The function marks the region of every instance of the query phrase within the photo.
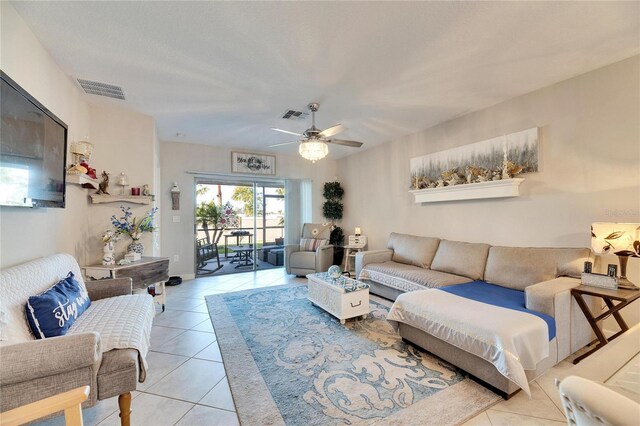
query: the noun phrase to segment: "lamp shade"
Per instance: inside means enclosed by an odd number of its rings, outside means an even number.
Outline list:
[[[315,163],[315,161],[319,160],[323,158],[328,154],[329,150],[327,145],[325,142],[318,140],[312,140],[308,141],[304,141],[299,144],[299,152],[302,157]]]
[[[592,224],[591,229],[591,242],[592,250],[596,253],[607,253],[622,256],[627,256],[640,257],[640,223],[615,223],[597,222]]]
[[[84,159],[88,161],[92,154],[93,145],[87,141],[79,141],[71,144],[70,151],[72,153],[84,157]]]

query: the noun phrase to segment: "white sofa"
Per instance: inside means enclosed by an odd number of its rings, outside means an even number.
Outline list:
[[[138,381],[144,381],[144,370],[141,366],[150,340],[150,331],[155,311],[152,299],[148,294],[132,295],[132,284],[130,278],[84,282],[78,264],[74,258],[67,254],[57,254],[1,270],[0,276],[0,411],[5,411],[82,386],[90,385],[90,395],[84,406],[92,406],[98,401],[119,395],[119,400],[122,426],[128,426],[130,418],[131,391],[135,390]],[[36,340],[29,330],[25,312],[25,304],[29,297],[43,292],[67,276],[69,272],[73,272],[77,281],[85,287],[92,302],[88,309],[79,317],[64,336]],[[100,324],[111,323],[119,323],[109,330],[109,336],[104,336],[91,328],[100,329]],[[135,340],[141,343],[140,348],[121,347]],[[118,308],[124,308],[127,312],[122,314]],[[135,317],[135,321],[126,320]]]
[[[580,285],[579,277],[585,260],[589,259],[590,251],[585,248],[523,248],[491,246],[487,244],[450,241],[434,238],[392,233],[389,238],[388,249],[363,252],[356,254],[356,276],[370,283],[370,292],[392,300],[404,293],[465,283],[479,280],[524,292],[526,308],[549,315],[556,321],[556,337],[549,342],[549,356],[538,364],[535,369],[525,371],[527,378],[532,380],[560,361],[586,345],[592,340],[592,331],[577,304],[570,294],[570,289]],[[508,397],[520,388],[508,380],[490,363],[426,332],[406,324],[399,324],[399,333],[404,339],[416,344],[474,375],[503,393]],[[455,312],[456,307],[451,305],[451,311]]]

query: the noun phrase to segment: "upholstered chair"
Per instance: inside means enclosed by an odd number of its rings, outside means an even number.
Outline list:
[[[564,410],[569,425],[592,426],[609,425],[621,425],[634,423],[640,419],[640,404],[602,384],[577,376],[568,376],[558,385]]]
[[[329,240],[331,232],[331,224],[324,224],[304,223],[302,230],[302,236],[299,244],[291,244],[285,246],[285,257],[284,261],[287,274],[293,274],[299,276],[304,276],[311,273],[322,272],[327,271],[333,262],[333,256],[334,250],[333,246],[329,244]]]

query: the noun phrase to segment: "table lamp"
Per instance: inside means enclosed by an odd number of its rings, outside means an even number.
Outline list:
[[[626,274],[627,263],[629,257],[640,257],[640,223],[610,223],[598,222],[591,225],[591,245],[594,252],[600,254],[614,254],[618,256],[620,267],[620,276],[618,282],[618,288],[639,290],[640,289],[627,279]]]

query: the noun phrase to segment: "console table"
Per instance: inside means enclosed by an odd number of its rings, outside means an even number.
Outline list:
[[[156,284],[156,289],[154,299],[160,303],[164,313],[166,300],[165,286],[165,282],[169,277],[168,269],[169,265],[169,259],[165,257],[142,257],[140,261],[135,261],[125,265],[113,265],[109,266],[101,265],[91,265],[83,267],[86,280],[96,280],[112,278],[120,278],[127,277],[132,279],[132,287],[135,289],[146,289],[151,285]]]

